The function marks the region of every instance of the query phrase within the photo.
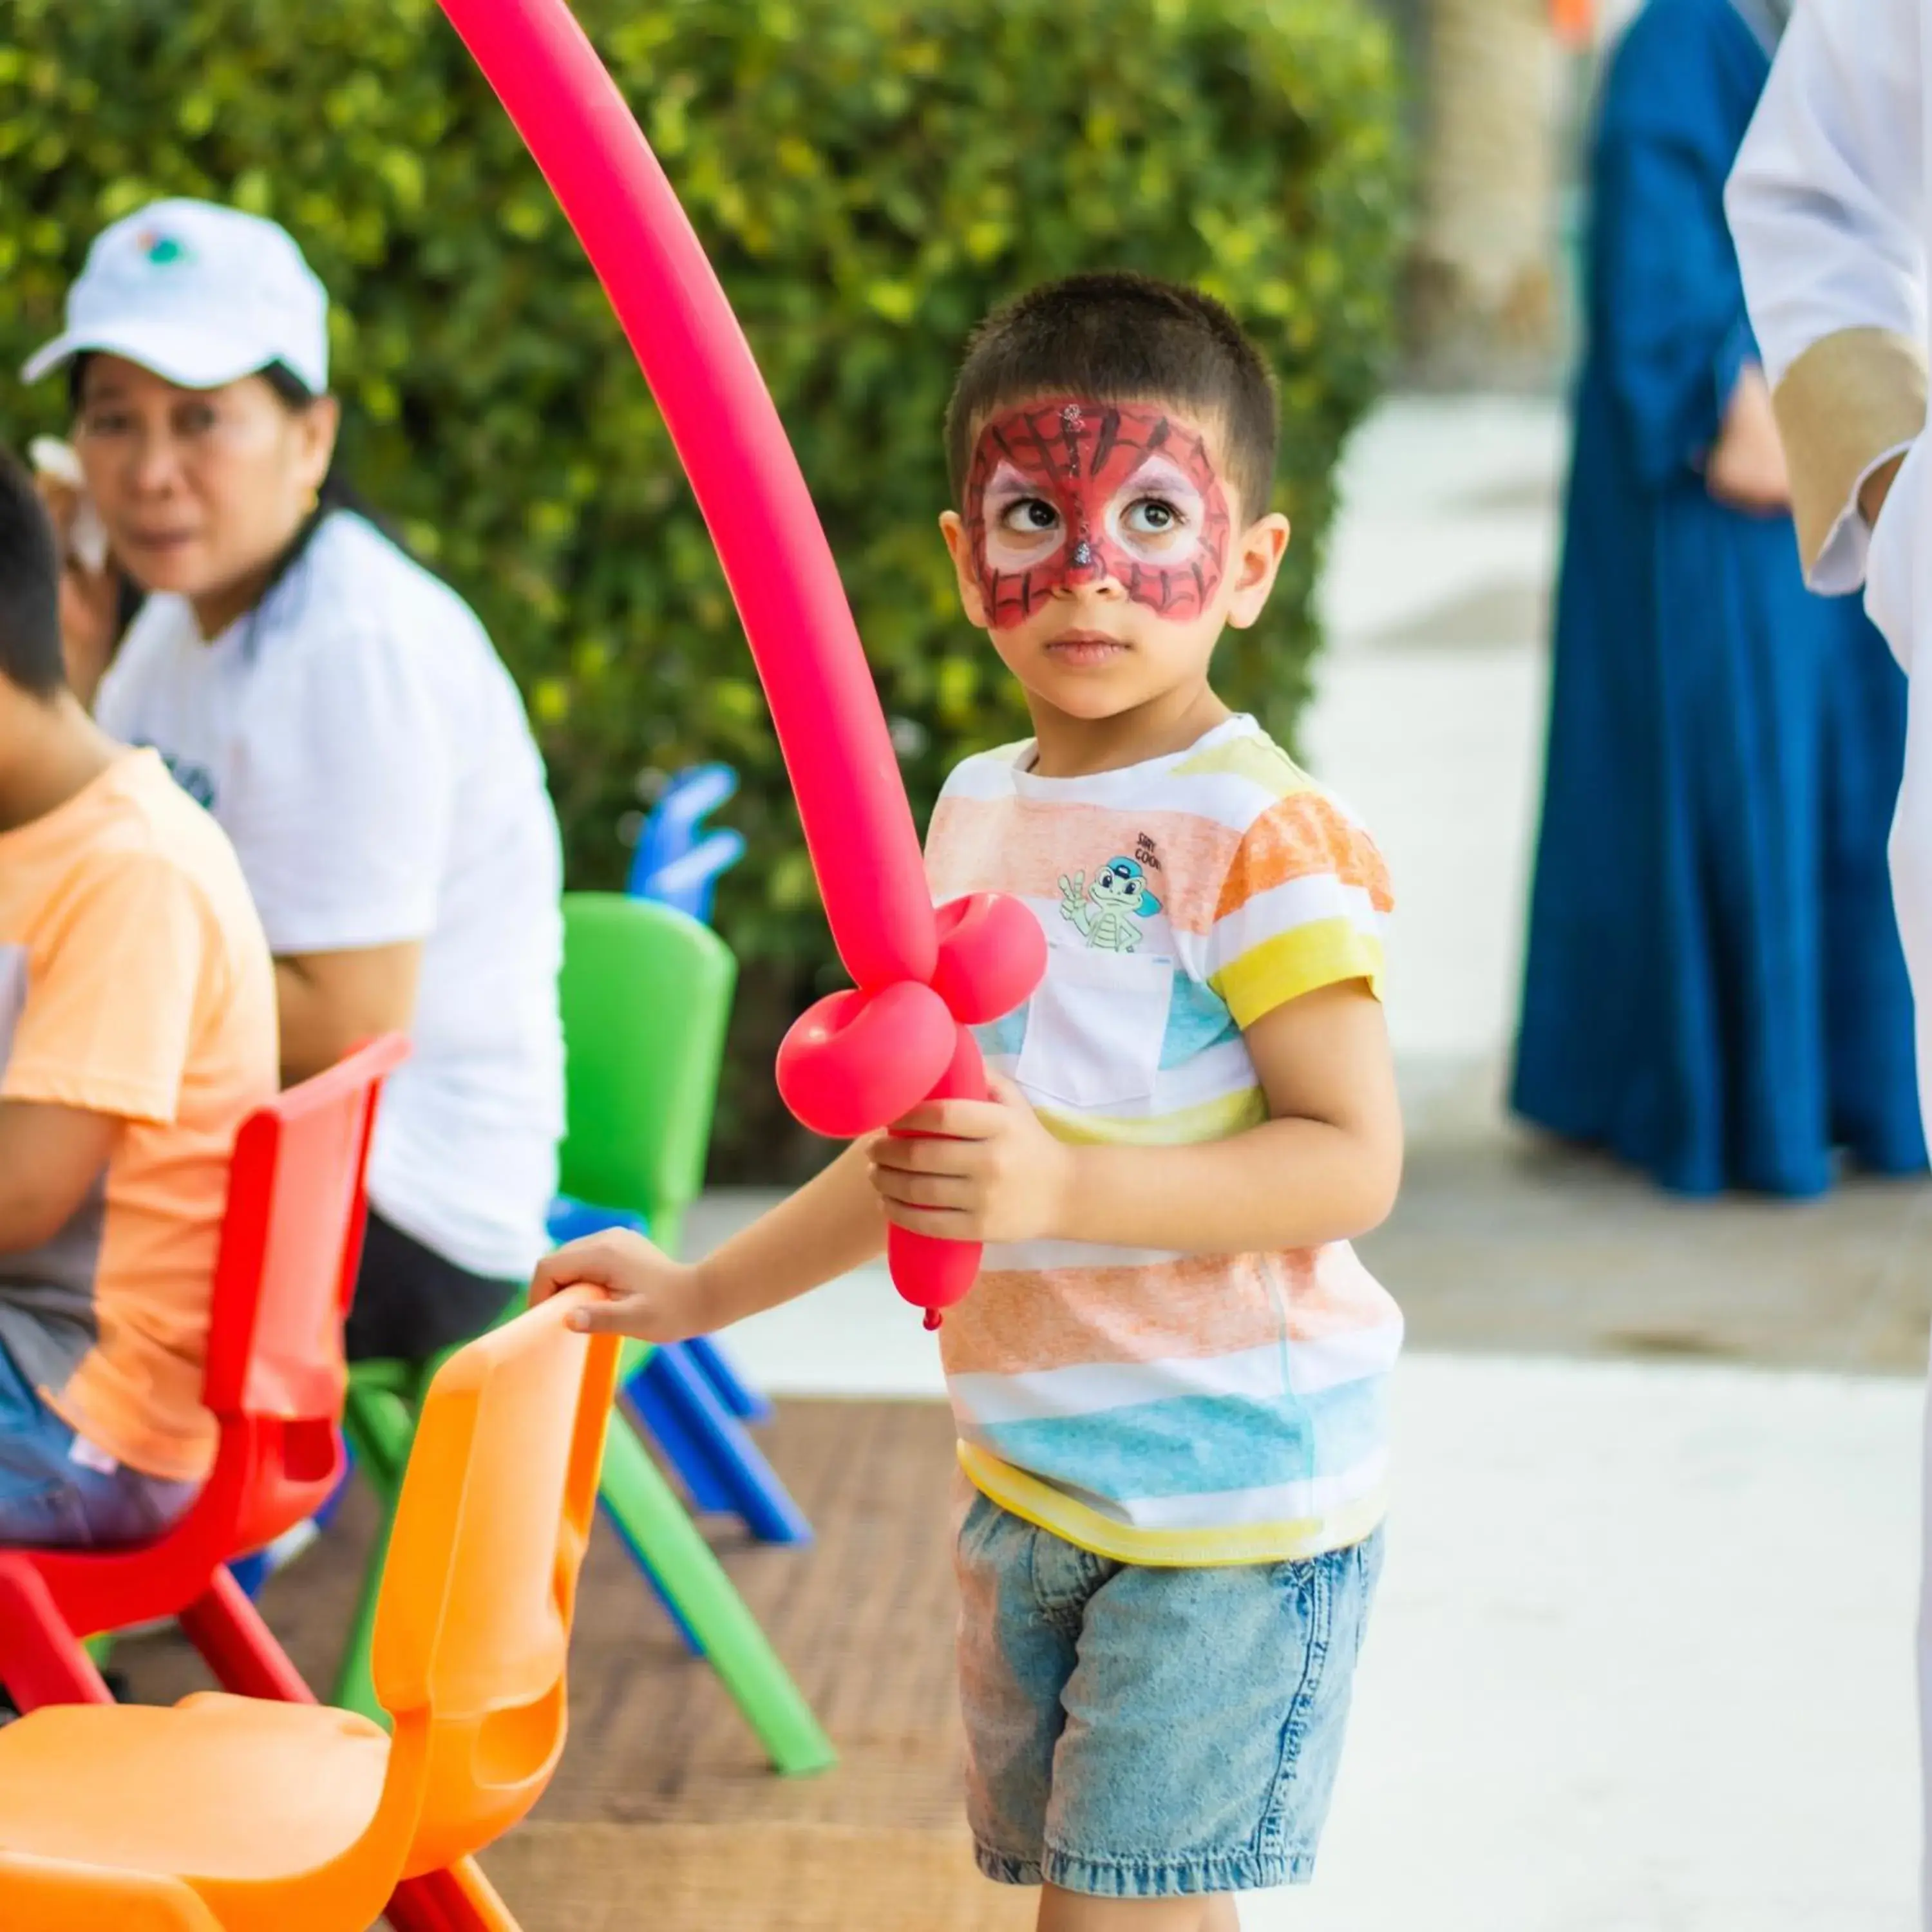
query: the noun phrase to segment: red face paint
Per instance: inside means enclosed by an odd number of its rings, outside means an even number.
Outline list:
[[[987,424],[976,444],[965,490],[968,532],[991,626],[1005,629],[1026,622],[1058,588],[1114,579],[1132,600],[1178,622],[1197,618],[1216,595],[1225,566],[1230,525],[1225,495],[1200,433],[1158,409],[1062,399],[1035,404],[1005,413]]]

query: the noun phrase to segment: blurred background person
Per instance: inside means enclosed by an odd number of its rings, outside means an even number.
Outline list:
[[[1730,1187],[1809,1196],[1830,1186],[1837,1150],[1867,1170],[1904,1174],[1925,1164],[1912,1067],[1910,998],[1888,896],[1885,848],[1904,749],[1904,682],[1854,602],[1813,599],[1802,580],[1786,470],[1724,214],[1722,189],[1767,76],[1789,0],[1648,0],[1609,59],[1594,141],[1585,345],[1556,616],[1546,784],[1512,1101],[1520,1114],[1565,1139],[1604,1148],[1673,1190],[1701,1195]]]
[[[308,1078],[375,1034],[406,1031],[413,1054],[387,1084],[368,1172],[371,1210],[348,1337],[350,1356],[423,1359],[490,1324],[543,1252],[562,1118],[560,849],[542,764],[512,680],[470,608],[362,514],[335,459],[338,406],[328,392],[327,296],[291,237],[274,223],[200,201],[157,202],[102,232],[68,296],[66,329],[29,361],[27,380],[65,372],[86,502],[105,530],[112,559],[98,572],[70,555],[62,610],[70,675],[115,737],[153,748],[232,838],[275,956],[284,1080]],[[82,504],[53,484],[48,493],[71,537]],[[146,597],[122,636],[122,572]]]

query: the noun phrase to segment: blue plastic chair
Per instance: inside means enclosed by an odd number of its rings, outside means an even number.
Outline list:
[[[703,923],[709,923],[717,879],[742,856],[746,844],[741,835],[729,828],[710,831],[702,824],[706,816],[736,794],[738,776],[730,766],[713,763],[690,767],[674,777],[644,824],[635,850],[626,888],[630,896],[672,904]]]

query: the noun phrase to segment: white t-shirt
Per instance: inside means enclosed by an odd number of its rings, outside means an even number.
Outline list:
[[[206,643],[184,598],[151,596],[125,638],[97,700],[98,722],[116,737],[158,749],[182,786],[207,806],[232,841],[274,953],[298,956],[421,940],[424,949],[411,1057],[388,1082],[369,1169],[371,1203],[392,1224],[461,1268],[490,1277],[522,1277],[542,1252],[564,1114],[560,1010],[561,859],[556,823],[518,692],[479,622],[461,598],[358,517],[340,512],[325,520],[303,557],[261,607]]]

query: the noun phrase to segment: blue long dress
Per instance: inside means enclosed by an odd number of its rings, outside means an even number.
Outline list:
[[[1601,1146],[1687,1193],[1737,1187],[1802,1196],[1829,1186],[1838,1148],[1868,1168],[1902,1173],[1925,1164],[1913,1071],[1910,992],[1892,910],[1884,849],[1904,753],[1904,680],[1856,604],[1805,592],[1790,520],[1742,514],[1714,501],[1700,473],[1739,371],[1756,356],[1721,204],[1722,188],[1768,71],[1770,29],[1756,0],[1648,0],[1612,59],[1601,100],[1594,153],[1588,347],[1576,398],[1576,438],[1556,615],[1548,760],[1513,1100],[1520,1115],[1568,1139]]]

